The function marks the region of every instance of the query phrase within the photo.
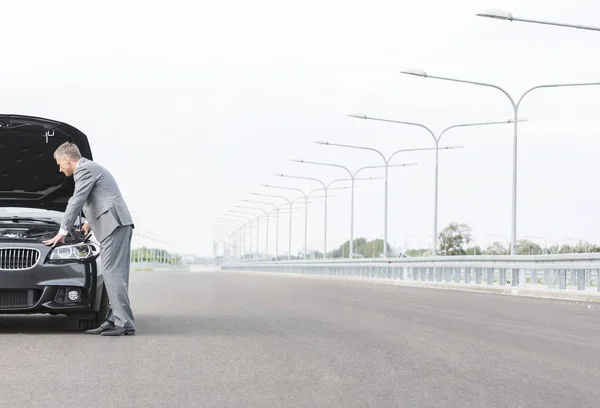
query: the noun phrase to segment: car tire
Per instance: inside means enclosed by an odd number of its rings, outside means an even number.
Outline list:
[[[85,317],[72,316],[74,320],[73,322],[76,329],[82,331],[88,330],[96,328],[102,324],[108,314],[109,308],[109,301],[107,292],[106,288],[103,283],[102,288],[102,293],[100,303],[100,307],[98,311],[93,313],[93,318],[88,314],[85,315]]]

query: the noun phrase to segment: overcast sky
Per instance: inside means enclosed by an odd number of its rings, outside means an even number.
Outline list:
[[[600,21],[600,2],[592,0],[415,1],[307,1],[296,3],[278,1],[158,2],[7,2],[3,5],[0,112],[34,115],[68,122],[88,135],[96,160],[115,175],[141,231],[151,232],[185,251],[211,255],[215,220],[253,192],[297,197],[297,193],[263,188],[259,184],[268,183],[308,190],[320,187],[316,182],[270,177],[274,172],[332,180],[346,175],[339,169],[293,163],[290,158],[337,163],[354,169],[382,163],[376,153],[315,145],[314,139],[379,148],[388,155],[401,148],[434,147],[432,138],[421,128],[348,118],[349,113],[424,123],[437,132],[452,124],[510,119],[513,111],[506,96],[494,89],[398,74],[401,68],[420,68],[437,75],[499,84],[516,97],[532,86],[549,83],[600,81],[598,46],[600,32],[482,19],[473,14],[490,7],[510,11],[516,16],[593,25]],[[550,243],[564,243],[568,237],[600,242],[598,170],[600,87],[538,90],[525,97],[519,115],[531,121],[520,125],[518,152],[518,237],[542,236]],[[510,238],[512,163],[512,126],[502,125],[450,131],[440,144],[464,145],[464,149],[440,152],[439,231],[451,221],[469,224],[478,244]],[[393,163],[418,162],[418,166],[389,169],[389,243],[416,246],[419,238],[424,248],[432,241],[434,153],[429,151],[396,155]],[[383,180],[356,184],[354,236],[372,239],[383,236]],[[328,250],[350,238],[350,193],[336,190],[329,202]],[[323,249],[323,201],[317,199],[308,212],[308,248]],[[304,215],[302,209],[293,216],[292,251],[301,251],[304,243]],[[281,217],[279,250],[288,248],[287,217]],[[270,230],[270,252],[274,252],[274,218]],[[383,176],[382,170],[371,170],[362,176]]]

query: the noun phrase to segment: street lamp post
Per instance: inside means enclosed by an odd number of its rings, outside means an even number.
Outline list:
[[[387,248],[388,226],[388,169],[391,159],[398,153],[415,151],[436,150],[436,160],[437,158],[437,154],[438,146],[436,142],[436,148],[420,148],[404,149],[398,150],[386,158],[384,154],[378,150],[373,148],[360,146],[333,143],[326,141],[316,141],[315,143],[333,146],[366,150],[372,151],[378,153],[384,162],[385,172],[384,204],[384,257],[387,257]],[[449,149],[460,148],[463,146],[448,146],[441,149]],[[355,115],[348,115],[354,117],[360,117]],[[366,115],[361,117],[367,119]]]
[[[252,257],[252,223],[254,219],[240,214],[245,214],[256,215],[254,214],[248,213],[238,212],[231,210],[230,210],[227,215],[231,217],[234,217],[243,218],[247,220],[249,224],[249,256]],[[257,220],[258,221],[258,215],[256,218]],[[257,223],[257,230],[258,228],[258,222]],[[257,242],[257,246],[258,248],[258,244]]]
[[[378,168],[386,168],[386,171],[388,166],[366,166],[359,169],[353,173],[346,167],[342,165],[329,163],[306,161],[305,160],[291,159],[291,161],[306,164],[310,164],[327,166],[340,168],[345,170],[349,174],[351,182],[351,228],[349,248],[349,258],[352,258],[353,252],[353,231],[354,209],[354,190],[356,177],[360,171],[367,169]],[[390,167],[401,167],[413,165],[416,165],[416,163],[406,163],[404,164],[393,165]]]
[[[547,25],[557,26],[580,29],[596,31],[600,31],[600,27],[591,26],[547,21],[541,20],[537,20],[514,17],[512,13],[507,12],[498,10],[487,10],[481,13],[477,13],[476,16],[481,17],[503,20],[508,21],[514,21]]]
[[[307,254],[307,226],[308,204],[309,203],[308,199],[312,193],[322,190],[320,189],[316,189],[311,191],[307,194],[300,189],[290,187],[280,186],[275,186],[267,184],[262,184],[263,187],[281,189],[296,191],[300,192],[301,196],[295,199],[304,198],[305,202],[305,221],[304,254],[304,260],[306,260]],[[290,203],[290,232],[291,230],[291,201]],[[290,236],[290,242],[291,240],[291,234]],[[291,245],[290,250],[291,252]]]
[[[297,200],[302,198],[304,197],[299,197],[292,200],[289,200],[287,197],[283,196],[266,194],[256,193],[251,193],[251,195],[267,197],[279,198],[284,200],[288,203],[289,207],[289,232],[288,247],[289,245],[288,254],[288,260],[291,260],[291,247],[292,227],[292,204]]]
[[[245,223],[240,220],[229,220],[225,218],[219,221],[220,224],[232,226],[236,227],[237,241],[236,248],[236,252],[238,259],[242,258],[245,247],[244,243],[245,235]]]
[[[242,226],[235,222],[230,221],[222,219],[218,219],[220,220],[217,220],[217,227],[222,226],[232,228],[234,228],[234,232],[239,234],[238,235],[239,243],[237,243],[234,239],[234,251],[236,255],[237,256],[240,249],[241,239],[239,239],[240,234]]]
[[[305,199],[304,194],[301,196],[291,200],[287,199],[287,197],[275,195],[266,194],[252,193],[252,195],[258,196],[280,198],[285,200],[289,205],[289,212],[290,216],[289,221],[289,240],[288,259],[291,259],[291,240],[292,212],[292,205],[296,200]],[[254,202],[264,204],[268,204],[274,207],[279,215],[281,209],[285,204],[281,205],[279,208],[275,207],[272,203],[264,202],[252,201]],[[306,194],[307,197],[310,197],[312,193],[323,189],[315,189]],[[284,187],[278,187],[266,185],[262,185],[266,187],[282,188]],[[313,203],[313,201],[306,201],[306,207],[309,203]],[[343,187],[341,188],[330,188],[333,189],[345,189],[348,187]],[[322,196],[316,196],[312,198],[322,198]],[[298,209],[301,207],[294,207],[293,208]],[[245,201],[250,201],[248,200],[242,200]],[[327,199],[327,196],[324,197]]]
[[[305,200],[305,226],[304,259],[306,259],[307,237],[307,215],[308,201],[308,197],[302,190],[294,188],[286,187],[274,186],[263,184],[262,187],[276,188],[292,190],[300,192]],[[291,211],[291,201],[290,204],[290,257],[291,255],[291,216],[292,218]]]
[[[256,245],[257,253],[257,259],[259,255],[259,239],[260,227],[259,229],[260,221],[260,216],[257,215],[253,213],[245,211],[238,211],[230,210],[231,213],[243,214],[255,216],[257,227],[257,231],[256,235],[257,241]],[[251,241],[251,236],[250,239]]]
[[[260,204],[269,205],[273,207],[273,209],[276,213],[276,230],[275,232],[276,236],[275,238],[276,246],[275,250],[276,254],[276,260],[280,259],[279,258],[278,249],[278,240],[279,220],[279,216],[282,212],[282,208],[288,203],[281,204],[279,207],[272,203],[264,201],[259,201],[242,199],[241,201],[246,202]],[[266,195],[272,197],[280,197],[276,196]],[[294,207],[297,209],[300,207]],[[254,195],[259,195],[258,193]],[[280,198],[285,198],[284,196]]]
[[[235,230],[233,227],[229,227],[219,226],[220,230],[225,234],[223,236],[224,252],[223,254],[225,260],[233,256],[235,257]],[[167,261],[163,257],[162,262]]]
[[[280,209],[284,204],[282,206],[278,207],[274,204],[267,202],[258,201],[242,199],[241,201],[246,202],[252,203],[269,205],[273,207],[276,212],[276,230],[275,243],[276,249],[275,247],[276,260],[278,260],[278,239],[279,211]]]
[[[245,223],[240,220],[236,220],[224,218],[222,218],[217,222],[236,227],[237,240],[236,251],[237,257],[241,260],[245,251],[245,246],[244,242],[245,238]]]
[[[222,237],[223,241],[223,255],[225,258],[226,249],[231,246],[231,236],[235,233],[235,228],[232,226],[218,224],[213,227],[213,233],[215,237],[215,240],[217,240],[217,237]],[[233,246],[235,249],[235,241]],[[160,261],[164,261],[162,258]],[[227,238],[227,241],[224,239]]]
[[[231,219],[225,218],[229,216],[232,217],[237,217],[239,216],[227,214],[220,218],[221,222],[225,222],[233,224],[233,223],[241,223],[241,226],[237,224],[241,229],[240,230],[240,257],[242,257],[245,252],[246,247],[245,242],[246,232],[245,234],[246,228],[246,223],[238,219]]]
[[[506,95],[510,102],[514,112],[514,118],[513,122],[514,126],[513,149],[512,196],[511,239],[511,246],[510,250],[512,255],[516,255],[516,224],[517,202],[517,151],[518,119],[518,110],[524,97],[534,90],[544,88],[570,87],[596,85],[600,85],[600,82],[586,83],[573,83],[559,84],[537,85],[525,91],[517,101],[504,89],[499,86],[487,83],[444,77],[429,75],[427,72],[418,70],[404,70],[399,73],[423,77],[476,85],[494,88],[500,91]]]
[[[237,239],[236,248],[236,257],[240,260],[242,259],[245,248],[244,242],[245,236],[245,224],[239,220],[239,223],[227,222],[226,225],[234,225],[236,228],[236,235]]]
[[[402,124],[416,126],[420,127],[428,131],[434,140],[435,148],[429,150],[435,150],[435,160],[434,183],[434,196],[433,245],[433,256],[437,255],[438,213],[438,205],[439,165],[439,144],[442,137],[446,132],[454,128],[502,124],[512,123],[512,120],[504,121],[485,122],[462,124],[453,125],[445,129],[437,137],[435,134],[430,128],[422,124],[418,123],[403,121],[378,118],[370,117],[366,115],[352,114],[349,117],[378,121]]]
[[[240,208],[251,209],[263,211],[265,213],[266,221],[266,246],[265,259],[268,263],[268,244],[269,224],[269,215],[267,211],[259,207],[254,207],[237,205],[234,207]],[[257,244],[257,249],[258,247],[258,242]]]
[[[324,250],[323,255],[325,259],[327,255],[327,210],[328,190],[332,189],[331,185],[337,182],[344,181],[350,181],[350,179],[337,179],[332,181],[327,184],[321,180],[316,178],[296,176],[281,174],[274,174],[277,176],[287,178],[291,178],[308,180],[317,181],[322,185],[325,192],[324,199],[325,197],[324,204]],[[370,177],[368,178],[358,178],[355,180],[372,180],[376,178]],[[332,188],[335,189],[346,189],[349,187],[341,187],[339,188]]]

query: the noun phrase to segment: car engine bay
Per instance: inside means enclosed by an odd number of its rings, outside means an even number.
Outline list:
[[[25,221],[21,220],[17,221],[9,220],[0,217],[0,240],[27,240],[40,241],[49,239],[55,236],[58,232],[60,228],[59,224],[40,221],[30,220]],[[65,242],[80,241],[83,239],[83,233],[72,229],[65,238]]]

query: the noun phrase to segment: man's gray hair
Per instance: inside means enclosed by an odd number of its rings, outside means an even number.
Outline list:
[[[64,157],[68,157],[74,161],[81,159],[81,154],[76,144],[68,142],[65,142],[56,149],[54,153],[54,159],[59,159]]]

